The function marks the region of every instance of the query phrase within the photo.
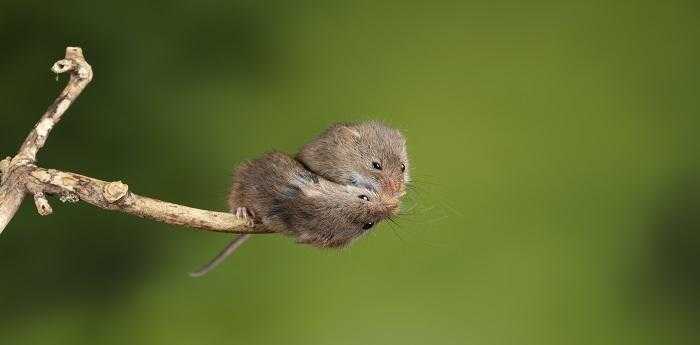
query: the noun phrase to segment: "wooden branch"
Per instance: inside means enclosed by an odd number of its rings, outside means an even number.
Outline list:
[[[137,195],[129,191],[128,186],[120,181],[109,182],[73,173],[36,167],[36,155],[44,145],[49,134],[53,128],[61,119],[63,115],[92,79],[92,68],[85,60],[81,49],[76,47],[67,47],[65,58],[55,63],[51,69],[56,73],[70,72],[70,78],[66,87],[44,114],[29,134],[14,157],[8,157],[0,162],[0,234],[16,213],[26,194],[32,194],[39,214],[48,215],[53,212],[46,195],[58,195],[61,201],[76,202],[80,200],[103,209],[121,212],[139,217],[175,225],[210,231],[246,234],[271,232],[259,226],[249,226],[246,221],[231,213],[202,210]]]
[[[241,233],[269,233],[263,229],[247,226],[246,220],[237,217],[232,213],[203,210],[189,207],[141,196],[130,192],[128,186],[120,181],[108,182],[74,173],[36,167],[28,173],[26,180],[27,190],[60,196],[63,201],[76,201],[80,200],[103,209],[121,212],[144,218],[175,225],[186,226],[198,229],[218,232]]]
[[[50,132],[57,123],[61,120],[62,116],[68,108],[92,79],[92,68],[85,60],[81,48],[75,47],[68,47],[65,54],[65,58],[56,62],[51,68],[54,73],[61,73],[70,72],[70,78],[67,85],[37,123],[27,137],[14,157],[6,159],[1,170],[2,174],[0,189],[0,234],[14,216],[22,202],[27,191],[23,183],[24,177],[27,172],[27,168],[35,163],[38,151],[43,147]]]
[[[60,73],[71,72],[69,82],[53,103],[47,110],[24,141],[17,154],[22,159],[32,163],[36,161],[36,156],[38,152],[44,145],[49,134],[53,128],[61,119],[64,113],[81,93],[92,79],[93,75],[91,66],[85,60],[83,54],[82,49],[78,47],[68,47],[66,50],[65,59],[57,61],[51,68],[54,73]]]

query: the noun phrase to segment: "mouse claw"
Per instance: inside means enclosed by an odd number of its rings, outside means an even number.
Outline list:
[[[252,227],[254,226],[254,222],[252,218],[248,216],[249,213],[246,207],[237,207],[235,215],[238,220],[243,219],[245,222],[247,226]]]

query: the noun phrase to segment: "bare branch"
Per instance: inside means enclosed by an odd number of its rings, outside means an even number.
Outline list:
[[[51,68],[54,73],[60,73],[71,72],[69,82],[53,103],[46,111],[22,144],[17,155],[32,163],[36,161],[36,156],[39,150],[43,147],[50,132],[53,128],[61,119],[64,113],[81,93],[92,79],[93,75],[91,66],[85,60],[83,54],[82,49],[78,47],[68,47],[66,50],[65,59],[56,62]]]
[[[56,73],[71,72],[69,82],[53,103],[47,110],[24,141],[16,155],[9,162],[3,161],[1,169],[2,177],[0,184],[0,235],[18,210],[27,192],[23,181],[28,167],[35,163],[38,151],[43,147],[50,132],[65,112],[92,79],[92,68],[85,60],[81,48],[75,47],[67,47],[64,59],[53,64],[52,70]]]
[[[17,212],[26,194],[32,193],[37,210],[42,215],[52,214],[52,209],[45,195],[56,195],[63,201],[77,202],[81,200],[100,208],[124,213],[169,224],[184,226],[209,231],[246,234],[271,232],[259,226],[249,226],[246,221],[231,213],[202,210],[137,195],[129,191],[129,186],[120,181],[108,182],[73,173],[36,167],[36,157],[54,126],[60,121],[63,115],[92,79],[92,68],[85,60],[81,49],[76,47],[67,47],[65,58],[55,63],[51,69],[56,73],[70,72],[70,79],[67,85],[31,131],[14,157],[7,157],[0,162],[0,234]]]
[[[237,217],[233,213],[211,211],[193,208],[142,196],[130,192],[128,186],[120,181],[108,182],[74,173],[36,167],[28,174],[27,183],[27,188],[48,194],[62,196],[71,196],[97,207],[108,210],[121,212],[148,219],[170,224],[189,227],[208,231],[234,233],[269,233],[270,231],[256,227],[250,227],[244,219]]]

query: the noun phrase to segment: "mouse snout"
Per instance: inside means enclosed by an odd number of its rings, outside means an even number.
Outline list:
[[[390,178],[383,178],[380,182],[381,189],[386,193],[390,194],[391,195],[397,195],[401,193],[402,191],[402,184],[395,180]]]
[[[381,205],[382,205],[384,210],[385,211],[381,212],[387,215],[393,215],[397,214],[399,210],[400,202],[399,198],[394,196],[390,196],[392,197],[383,197],[381,201]]]

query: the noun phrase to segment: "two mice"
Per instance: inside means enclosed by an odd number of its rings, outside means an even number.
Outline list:
[[[303,146],[295,158],[279,152],[271,152],[255,160],[241,164],[236,170],[229,198],[230,209],[238,216],[247,219],[250,225],[259,224],[273,231],[293,237],[300,243],[326,248],[344,247],[368,231],[378,222],[398,213],[400,198],[405,194],[405,186],[409,179],[409,166],[405,139],[399,131],[377,121],[355,123],[339,123],[333,125],[315,139]],[[191,275],[199,276],[208,272],[236,250],[251,235],[243,234],[236,237],[215,259]]]

